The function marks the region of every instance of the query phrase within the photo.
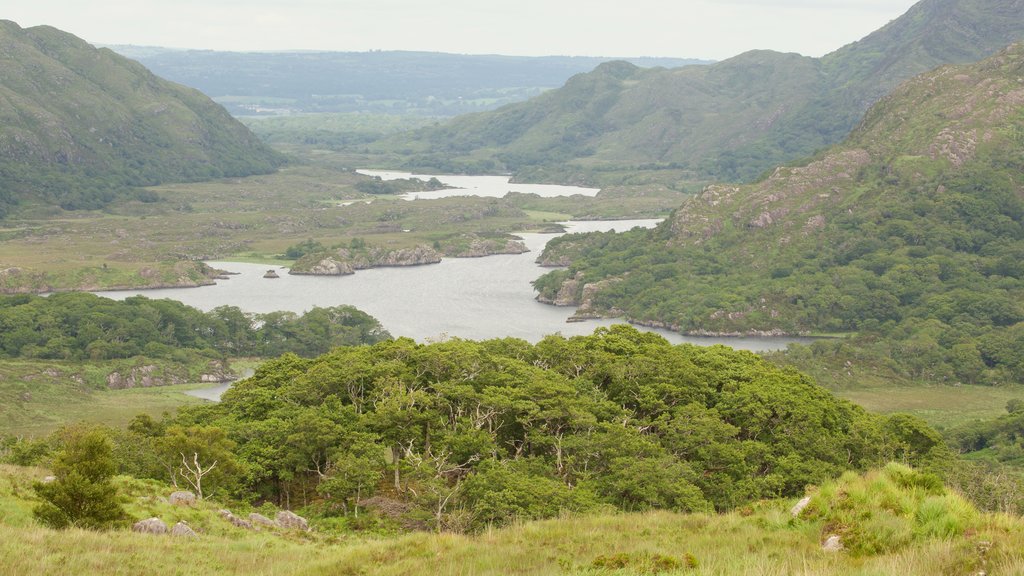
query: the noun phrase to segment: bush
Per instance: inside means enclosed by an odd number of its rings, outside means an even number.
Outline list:
[[[116,487],[111,482],[115,468],[111,442],[104,432],[99,429],[70,431],[64,448],[56,457],[53,468],[56,479],[49,483],[35,483],[34,489],[43,502],[36,507],[34,514],[38,520],[51,527],[61,529],[71,527],[95,529],[107,528],[126,520],[126,514],[119,501]]]

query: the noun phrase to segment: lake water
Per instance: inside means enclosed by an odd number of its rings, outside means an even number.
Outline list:
[[[403,194],[399,197],[407,200],[424,199],[434,199],[457,196],[503,197],[509,192],[532,193],[542,197],[552,197],[578,195],[593,197],[600,191],[599,189],[557,185],[511,183],[508,176],[427,175],[404,172],[373,170],[356,170],[360,174],[379,177],[383,180],[408,179],[413,178],[425,181],[436,178],[443,183],[455,188],[435,191],[419,192]]]
[[[393,336],[409,336],[420,342],[449,336],[470,339],[486,339],[510,336],[534,342],[549,334],[560,333],[566,336],[591,334],[596,327],[614,324],[614,319],[567,323],[575,309],[545,305],[536,301],[531,281],[548,271],[533,262],[554,234],[520,233],[530,252],[517,255],[498,255],[481,258],[445,259],[439,264],[410,267],[361,270],[350,276],[291,276],[282,268],[278,279],[263,278],[267,265],[210,261],[211,266],[238,273],[212,286],[153,290],[98,292],[104,296],[119,300],[138,293],[153,298],[171,298],[202,310],[209,310],[222,305],[234,305],[247,312],[260,313],[283,310],[301,313],[315,306],[352,305],[376,317]],[[757,351],[781,349],[791,342],[806,342],[801,338],[708,338],[686,337],[668,331],[643,328],[661,334],[674,343],[688,342],[704,345],[725,344],[736,348]],[[570,232],[627,230],[636,226],[653,227],[659,220],[565,222]]]

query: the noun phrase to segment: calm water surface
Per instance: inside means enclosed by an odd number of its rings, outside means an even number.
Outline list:
[[[439,264],[411,267],[362,270],[350,276],[292,276],[279,268],[279,279],[263,279],[268,265],[210,261],[211,266],[238,273],[212,286],[151,290],[99,292],[103,296],[119,299],[138,294],[153,298],[171,298],[202,310],[209,310],[222,305],[232,305],[254,314],[286,309],[300,314],[315,306],[324,307],[349,304],[375,316],[393,336],[408,336],[420,341],[448,336],[470,339],[486,339],[510,336],[534,342],[549,334],[560,333],[566,336],[591,334],[596,327],[614,324],[614,319],[567,323],[574,309],[536,303],[531,281],[548,271],[533,262],[547,242],[557,234],[520,234],[531,252],[518,255],[499,255],[482,258],[445,259]],[[685,337],[668,331],[647,329],[661,334],[674,343],[688,342],[706,345],[722,343],[736,348],[757,351],[781,349],[791,342],[808,340],[797,338],[703,338]],[[636,226],[653,227],[659,220],[566,222],[569,232],[627,230]]]
[[[510,176],[424,175],[402,172],[375,170],[356,170],[361,174],[379,177],[383,180],[406,179],[414,178],[426,181],[435,178],[447,185],[456,187],[452,189],[404,194],[399,197],[408,200],[422,199],[421,200],[460,196],[503,197],[509,192],[532,193],[542,197],[551,197],[581,195],[594,197],[600,189],[557,185],[510,183]]]

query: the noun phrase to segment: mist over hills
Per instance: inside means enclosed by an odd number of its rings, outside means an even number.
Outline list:
[[[289,113],[352,112],[448,116],[493,109],[505,104],[521,101],[563,84],[569,77],[592,69],[611,58],[554,56],[530,57],[401,51],[337,52],[300,51],[290,52],[233,52],[202,50],[181,50],[128,46],[111,46],[115,51],[139,61],[160,76],[199,89],[238,115],[268,115]],[[674,67],[708,62],[694,59],[664,58],[634,58],[629,60],[642,67]]]
[[[904,80],[945,63],[968,63],[987,56],[1024,36],[1024,3],[1020,0],[923,0],[901,17],[858,42],[846,46],[820,59],[765,50],[748,52],[710,66],[645,70],[623,63],[603,65],[592,72],[572,78],[563,87],[523,103],[510,105],[495,111],[461,117],[443,125],[419,130],[414,137],[395,136],[387,147],[415,155],[408,165],[470,170],[485,160],[495,169],[510,170],[527,179],[538,172],[565,179],[596,168],[641,169],[671,168],[689,170],[693,179],[749,181],[769,168],[802,157],[842,139],[856,124],[868,106]]]
[[[67,209],[100,207],[132,187],[270,172],[284,159],[256,138],[221,107],[196,90],[161,79],[137,63],[106,49],[97,49],[77,37],[45,25],[23,29],[13,22],[0,20],[0,215],[19,202],[58,204]]]

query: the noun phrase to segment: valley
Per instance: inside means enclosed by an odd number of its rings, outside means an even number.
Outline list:
[[[130,46],[99,48],[57,28],[0,21],[0,224],[0,573],[287,574],[1024,574],[1024,73],[1024,5],[1018,0],[922,0],[889,24],[820,58],[757,48],[717,62],[688,58],[516,57],[393,51],[226,52]]]

